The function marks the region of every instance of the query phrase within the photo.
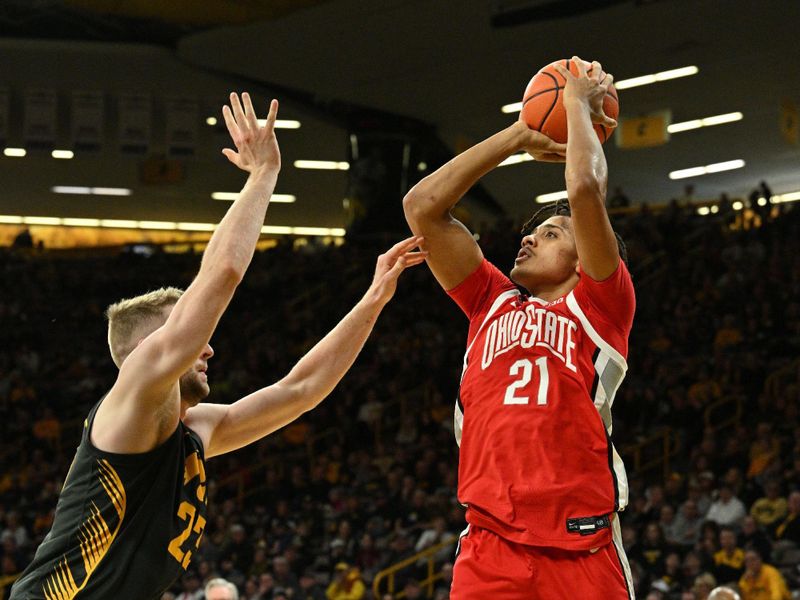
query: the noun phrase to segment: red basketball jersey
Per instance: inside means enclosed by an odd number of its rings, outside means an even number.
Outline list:
[[[573,549],[592,549],[612,541],[609,519],[627,504],[628,488],[624,466],[611,441],[611,405],[626,371],[627,341],[636,304],[630,273],[622,261],[613,275],[601,283],[583,275],[572,292],[552,302],[522,296],[514,284],[487,260],[458,287],[448,292],[470,319],[468,343],[455,415],[455,434],[460,447],[458,498],[467,508],[466,521],[517,543]]]

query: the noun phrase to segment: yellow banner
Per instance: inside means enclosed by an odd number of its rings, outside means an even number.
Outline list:
[[[661,111],[650,115],[634,118],[620,119],[615,134],[617,148],[632,149],[662,145],[669,141],[669,134],[667,129],[671,119],[669,111]]]
[[[792,145],[799,145],[800,137],[798,118],[798,109],[796,103],[790,99],[784,99],[781,105],[780,130],[786,142]]]

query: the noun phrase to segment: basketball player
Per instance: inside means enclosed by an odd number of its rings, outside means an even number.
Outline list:
[[[414,237],[398,244],[378,259],[374,280],[363,298],[343,320],[296,364],[287,377],[228,406],[200,403],[209,393],[207,371],[213,351],[208,342],[251,260],[280,167],[280,154],[274,130],[278,104],[273,100],[265,126],[260,128],[249,96],[231,94],[231,107],[223,107],[223,115],[237,150],[223,150],[229,161],[250,174],[244,188],[215,231],[205,251],[198,274],[184,294],[172,287],[116,303],[108,309],[110,351],[120,373],[109,393],[88,413],[82,438],[57,505],[53,527],[39,547],[33,561],[12,589],[12,600],[56,600],[89,599],[144,600],[158,598],[186,568],[199,545],[206,522],[207,489],[204,462],[208,458],[238,449],[289,423],[325,398],[353,363],[381,311],[395,291],[397,279],[405,267],[423,262],[425,254],[409,252],[422,240]]]
[[[453,575],[451,599],[536,600],[566,599],[611,600],[634,598],[616,514],[628,502],[625,470],[611,442],[611,404],[626,370],[627,341],[636,302],[624,255],[604,209],[608,168],[592,123],[616,124],[602,112],[602,100],[613,77],[602,78],[601,66],[595,62],[592,77],[587,76],[582,61],[577,60],[578,77],[559,67],[566,80],[563,99],[568,119],[568,144],[558,144],[518,122],[461,154],[416,185],[404,199],[405,214],[413,232],[424,237],[428,263],[436,279],[470,319],[467,349],[455,414],[455,433],[460,446],[458,498],[466,507],[467,528],[462,536]],[[520,250],[509,277],[485,260],[471,233],[449,213],[459,200],[483,175],[521,149],[542,161],[565,161],[569,205],[555,205],[524,229]]]

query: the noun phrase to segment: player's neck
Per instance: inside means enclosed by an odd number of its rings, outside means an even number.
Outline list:
[[[529,293],[534,297],[538,298],[547,302],[552,302],[566,295],[575,288],[580,278],[576,275],[563,282],[552,284],[552,283],[536,285],[528,289]]]

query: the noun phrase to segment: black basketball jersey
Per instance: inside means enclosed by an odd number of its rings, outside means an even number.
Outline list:
[[[12,588],[10,600],[60,600],[87,599],[146,600],[157,599],[187,567],[193,553],[199,545],[205,527],[207,498],[203,447],[199,436],[181,422],[171,437],[154,450],[139,454],[116,454],[100,451],[91,444],[90,434],[99,402],[91,411],[85,422],[81,440],[58,501],[53,526],[39,547],[32,562]]]

